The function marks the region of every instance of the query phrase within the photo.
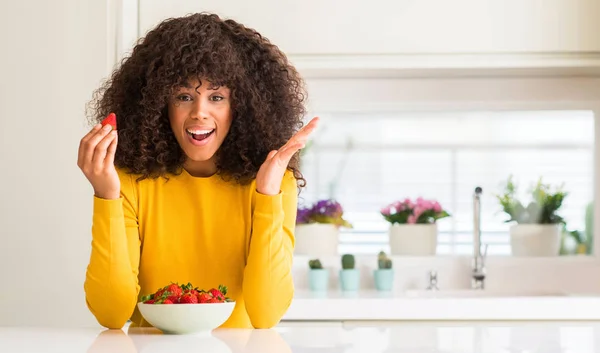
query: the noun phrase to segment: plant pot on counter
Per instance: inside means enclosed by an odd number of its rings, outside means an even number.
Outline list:
[[[394,273],[393,269],[377,269],[373,271],[375,287],[378,291],[391,291],[393,287],[394,277]]]
[[[341,291],[351,292],[358,291],[360,282],[360,274],[358,269],[341,269],[339,272]]]
[[[309,287],[311,291],[322,292],[328,290],[329,276],[329,271],[326,269],[311,269],[308,274],[309,283]]]
[[[389,240],[390,250],[392,255],[421,256],[432,256],[436,254],[437,246],[437,239],[438,233],[437,224],[402,224],[394,223],[389,230]]]
[[[300,224],[295,226],[295,247],[294,252],[296,255],[319,256],[334,256],[338,254],[339,236],[339,228],[333,224],[315,223],[309,224]]]
[[[555,224],[517,224],[510,227],[510,240],[512,255],[521,257],[528,256],[559,256],[562,236],[562,229],[561,225]]]

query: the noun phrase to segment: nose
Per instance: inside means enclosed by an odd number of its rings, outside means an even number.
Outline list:
[[[208,118],[210,114],[209,113],[209,107],[208,102],[204,101],[200,96],[194,103],[194,108],[192,112],[192,118],[195,119],[204,120]]]

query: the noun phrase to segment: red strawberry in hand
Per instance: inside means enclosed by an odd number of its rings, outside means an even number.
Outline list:
[[[117,128],[117,125],[116,116],[114,113],[110,113],[101,123],[102,126],[109,125],[111,125],[114,130],[118,129]]]

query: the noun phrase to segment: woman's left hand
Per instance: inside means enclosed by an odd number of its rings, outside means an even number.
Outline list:
[[[309,136],[313,132],[317,125],[319,118],[315,117],[305,126],[300,130],[291,138],[287,142],[287,143],[278,150],[274,150],[269,153],[265,161],[261,166],[257,174],[256,181],[256,188],[259,193],[267,195],[276,195],[280,192],[282,180],[291,159],[296,152],[305,146]]]

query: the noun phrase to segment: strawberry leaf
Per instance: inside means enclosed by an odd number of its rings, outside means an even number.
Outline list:
[[[144,302],[148,300],[154,299],[154,294],[148,294],[150,295],[142,296],[141,301]]]

